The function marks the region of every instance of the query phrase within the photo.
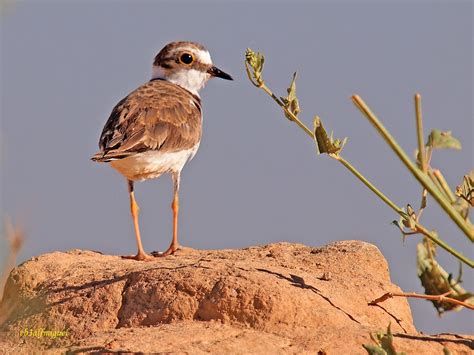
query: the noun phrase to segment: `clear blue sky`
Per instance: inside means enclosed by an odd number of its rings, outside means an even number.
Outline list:
[[[337,135],[350,137],[344,155],[398,204],[419,204],[420,188],[350,101],[350,94],[360,94],[410,154],[416,147],[413,93],[422,92],[426,131],[434,127],[450,131],[463,142],[463,150],[436,152],[432,165],[443,168],[450,186],[455,186],[473,165],[472,3],[468,1],[434,2],[279,2],[195,2],[86,1],[68,2],[24,1],[10,5],[2,16],[1,96],[2,214],[13,216],[26,224],[28,239],[19,261],[45,252],[77,248],[97,250],[111,254],[129,254],[136,251],[125,180],[111,168],[88,160],[95,151],[101,130],[114,104],[150,77],[152,57],[170,40],[198,40],[208,48],[216,65],[236,78],[234,82],[212,80],[201,93],[204,109],[204,131],[201,149],[182,174],[180,240],[184,245],[195,248],[237,248],[286,240],[316,246],[343,239],[359,239],[376,244],[389,261],[392,279],[406,291],[423,292],[415,268],[416,235],[402,243],[399,233],[390,223],[397,216],[337,163],[315,153],[314,144],[282,115],[275,103],[248,83],[242,63],[247,46],[266,53],[265,77],[269,86],[282,96],[294,70],[299,70],[298,90],[303,119],[309,123],[316,112]],[[171,237],[171,180],[168,176],[136,185],[145,250],[166,249]],[[473,332],[472,314],[465,310],[438,319],[430,303],[410,300],[417,328],[425,332]],[[472,247],[432,200],[422,221],[472,258]],[[440,250],[440,262],[450,270],[457,273],[457,262]],[[471,270],[465,270],[465,286],[474,289]]]

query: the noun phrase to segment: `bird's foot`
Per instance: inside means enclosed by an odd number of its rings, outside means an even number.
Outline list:
[[[154,260],[154,257],[148,254],[144,253],[137,253],[137,255],[122,256],[123,259],[130,259],[138,261],[150,261]]]
[[[181,247],[177,244],[175,245],[173,244],[164,252],[155,251],[151,252],[151,255],[155,257],[163,257],[171,255],[175,253],[176,251],[181,249]]]

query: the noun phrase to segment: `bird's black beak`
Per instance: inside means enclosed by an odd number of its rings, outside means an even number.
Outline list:
[[[217,77],[228,80],[233,80],[233,78],[228,74],[222,71],[216,67],[214,66],[212,66],[208,71],[209,74],[214,77]]]

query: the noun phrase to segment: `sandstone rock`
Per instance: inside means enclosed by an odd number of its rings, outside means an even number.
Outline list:
[[[401,291],[390,280],[387,263],[376,246],[358,241],[335,242],[323,248],[313,248],[297,244],[281,243],[238,250],[183,250],[170,257],[159,258],[151,262],[137,262],[95,252],[76,250],[46,254],[32,259],[15,268],[8,279],[0,311],[7,315],[0,342],[0,352],[26,352],[37,350],[53,352],[93,352],[102,351],[187,353],[286,354],[290,353],[365,354],[362,344],[371,342],[370,332],[385,329],[391,322],[397,350],[409,353],[441,353],[445,346],[454,353],[471,353],[473,337],[448,335],[430,336],[418,334],[414,326],[408,302],[402,298],[391,299],[378,306],[367,306],[369,301],[388,291]],[[39,330],[67,331],[67,336],[20,336],[20,332]]]

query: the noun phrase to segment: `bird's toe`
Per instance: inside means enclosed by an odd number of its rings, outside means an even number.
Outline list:
[[[180,246],[176,245],[172,245],[174,246],[170,246],[167,250],[163,252],[155,251],[151,252],[151,255],[155,257],[163,257],[168,256],[173,254],[177,251],[181,249]]]
[[[135,255],[123,256],[121,257],[124,259],[129,259],[139,261],[150,261],[154,260],[154,257],[148,254],[144,253],[139,253]]]

